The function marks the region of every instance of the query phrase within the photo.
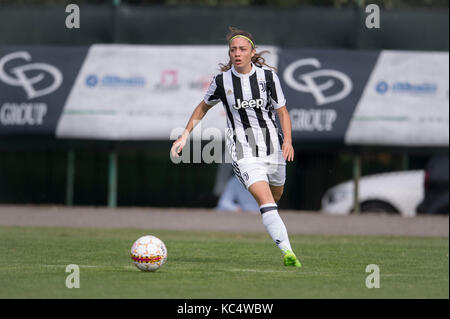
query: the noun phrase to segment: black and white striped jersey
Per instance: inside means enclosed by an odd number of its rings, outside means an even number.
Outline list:
[[[221,101],[224,107],[227,116],[226,137],[227,146],[233,161],[237,161],[243,158],[253,158],[258,157],[267,158],[272,162],[285,163],[283,159],[278,156],[281,150],[282,140],[282,135],[276,124],[274,110],[284,106],[286,102],[278,77],[272,70],[260,68],[252,64],[252,70],[247,74],[240,74],[234,68],[215,76],[204,98],[205,104],[214,105]]]

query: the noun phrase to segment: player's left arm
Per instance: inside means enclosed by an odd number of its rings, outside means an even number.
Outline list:
[[[278,115],[283,133],[284,137],[284,141],[282,147],[282,153],[285,160],[289,161],[293,161],[294,157],[294,149],[292,145],[292,129],[290,117],[287,109],[286,106],[282,106],[282,107],[275,109]]]

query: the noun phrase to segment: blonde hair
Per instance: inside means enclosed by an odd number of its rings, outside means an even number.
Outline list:
[[[226,37],[228,43],[229,45],[231,40],[237,36],[241,36],[249,39],[253,49],[256,49],[256,46],[254,46],[254,38],[250,32],[233,27],[229,27],[229,32]],[[276,68],[270,66],[265,63],[265,59],[261,56],[266,53],[271,53],[267,50],[255,53],[251,60],[253,64],[259,67],[266,66],[276,71]],[[219,63],[220,69],[223,73],[227,71],[232,67],[231,59],[227,64]]]

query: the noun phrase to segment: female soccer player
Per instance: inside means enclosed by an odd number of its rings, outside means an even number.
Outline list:
[[[193,112],[182,135],[174,142],[171,151],[173,157],[178,157],[195,125],[203,118],[210,108],[221,101],[227,114],[227,124],[226,145],[232,159],[232,164],[236,175],[256,200],[260,208],[263,224],[273,240],[284,254],[284,265],[289,266],[301,267],[301,264],[292,250],[285,225],[279,215],[277,204],[282,195],[285,181],[286,161],[294,161],[294,151],[291,138],[291,122],[286,106],[286,102],[277,75],[271,70],[261,66],[272,68],[265,63],[265,59],[257,52],[252,35],[248,32],[231,27],[227,37],[229,48],[229,61],[226,65],[220,64],[222,73],[215,76],[204,98]],[[279,117],[284,137],[279,132],[273,116],[274,108]]]

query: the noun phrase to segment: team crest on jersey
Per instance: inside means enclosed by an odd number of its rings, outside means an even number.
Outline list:
[[[260,81],[259,84],[260,87],[262,92],[266,92],[266,82],[264,81]]]
[[[247,172],[244,172],[243,176],[246,180],[247,182],[249,179],[249,177]]]

